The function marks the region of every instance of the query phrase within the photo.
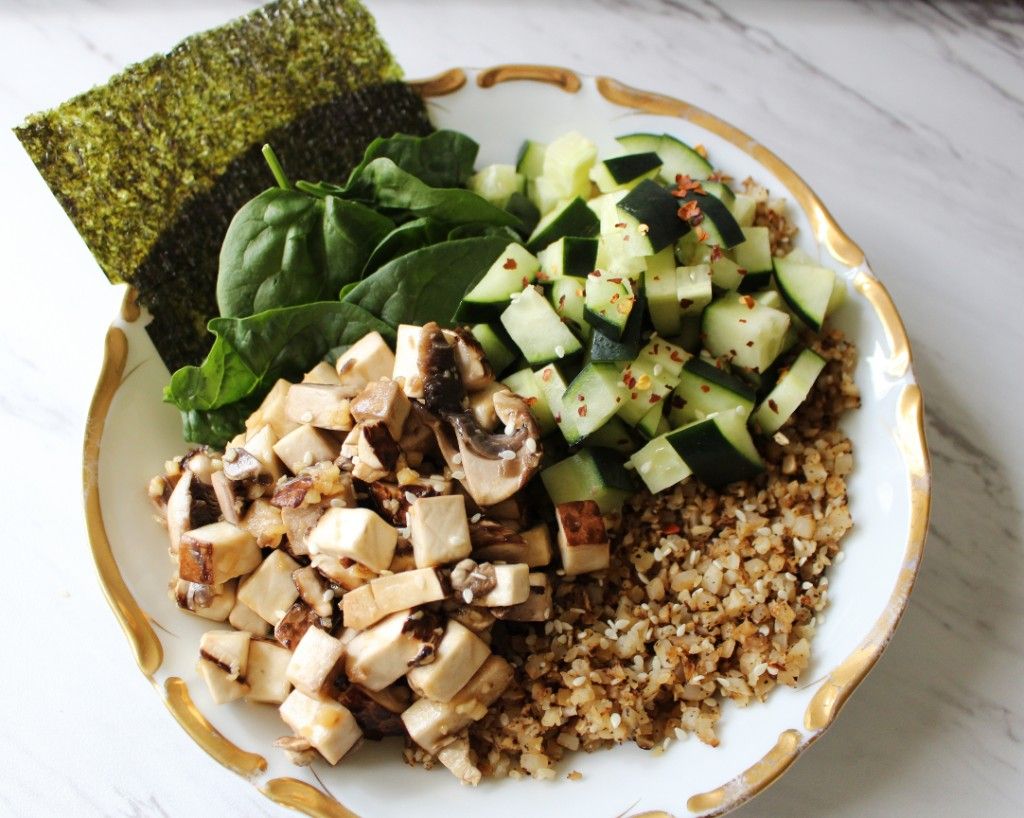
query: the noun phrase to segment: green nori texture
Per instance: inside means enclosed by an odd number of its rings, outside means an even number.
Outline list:
[[[161,233],[131,280],[139,291],[141,303],[150,309],[154,319],[146,328],[169,369],[199,362],[209,349],[210,337],[205,329],[207,320],[217,314],[215,291],[219,252],[227,228],[236,211],[251,198],[274,184],[261,151],[262,139],[233,161],[210,189],[195,195],[182,206],[173,222]],[[420,97],[408,86],[397,81],[368,87],[320,105],[296,117],[291,123],[266,134],[290,178],[344,180],[362,157],[366,145],[376,137],[401,132],[423,135],[432,130]]]
[[[230,163],[273,129],[287,124],[300,112],[366,85],[398,80],[402,73],[375,30],[372,18],[357,0],[280,0],[224,26],[187,38],[172,50],[125,69],[106,84],[70,100],[51,111],[33,115],[15,132],[112,282],[131,281],[135,270],[185,201],[208,188]]]

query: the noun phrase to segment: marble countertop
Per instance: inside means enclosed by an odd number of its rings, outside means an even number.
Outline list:
[[[744,128],[797,167],[868,256],[900,307],[914,345],[916,370],[924,390],[934,473],[934,501],[930,543],[911,605],[889,650],[828,733],[771,789],[734,814],[741,816],[1012,816],[1024,814],[1024,447],[1021,308],[1024,297],[1024,9],[1018,4],[710,2],[699,0],[621,0],[587,3],[479,0],[367,0],[408,76],[426,76],[456,63],[554,62],[684,98]],[[4,547],[4,668],[0,681],[0,816],[266,816],[286,814],[205,756],[175,724],[134,663],[95,578],[78,497],[78,468],[85,415],[100,362],[103,333],[120,297],[101,276],[80,274],[95,264],[8,129],[31,111],[49,107],[198,29],[218,24],[252,6],[242,0],[145,4],[128,0],[5,0],[0,3],[0,263],[5,283],[0,305],[0,415],[9,467],[0,496],[4,517],[13,523]]]

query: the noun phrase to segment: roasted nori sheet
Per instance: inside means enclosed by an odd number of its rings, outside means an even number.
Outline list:
[[[51,110],[31,116],[15,132],[111,281],[131,283],[154,316],[149,332],[169,368],[197,362],[206,351],[205,321],[216,313],[214,291],[219,248],[231,216],[243,202],[272,184],[259,148],[270,140],[292,177],[342,181],[372,138],[397,132],[424,133],[431,129],[421,99],[401,80],[401,70],[377,33],[372,17],[357,0],[278,0],[224,26],[187,38],[170,52],[130,67],[107,82]]]

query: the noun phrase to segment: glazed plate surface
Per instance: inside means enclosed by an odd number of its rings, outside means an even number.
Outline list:
[[[90,537],[101,581],[141,666],[182,726],[218,761],[244,775],[273,799],[318,816],[449,818],[453,815],[523,816],[714,815],[729,811],[771,783],[828,725],[887,644],[907,602],[923,550],[929,503],[929,470],[920,393],[913,376],[908,342],[896,309],[855,244],[843,234],[810,189],[781,160],[734,127],[680,101],[631,89],[610,79],[579,76],[568,70],[537,66],[504,66],[486,70],[455,69],[418,84],[436,126],[462,130],[481,143],[478,164],[512,161],[523,138],[548,141],[573,128],[596,140],[603,155],[613,152],[615,135],[639,131],[668,132],[691,144],[705,144],[714,165],[740,181],[748,175],[791,203],[790,215],[799,228],[797,245],[846,279],[850,297],[832,321],[858,344],[856,377],[864,405],[844,418],[842,426],[854,444],[855,470],[848,483],[854,529],[843,541],[844,560],[830,569],[830,605],[812,644],[812,663],[800,688],[773,690],[767,702],[742,709],[725,703],[717,749],[692,738],[674,743],[660,756],[628,745],[592,754],[570,754],[554,782],[489,780],[476,789],[462,787],[443,767],[429,772],[402,763],[400,740],[368,743],[337,767],[294,768],[271,743],[286,731],[273,707],[247,704],[214,705],[195,669],[199,637],[212,623],[181,613],[167,595],[166,534],[153,520],[144,487],[169,458],[183,450],[178,412],[160,400],[169,375],[144,330],[145,319],[128,300],[107,336],[107,357],[92,407],[85,445],[84,479]],[[583,773],[580,782],[565,779],[572,769]]]

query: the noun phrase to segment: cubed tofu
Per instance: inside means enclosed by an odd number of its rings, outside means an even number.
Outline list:
[[[385,478],[397,468],[401,451],[382,420],[370,420],[359,423],[359,434],[356,445],[356,454],[354,461],[353,477],[366,482],[374,482]]]
[[[468,395],[470,410],[480,427],[488,431],[494,430],[498,425],[499,419],[495,410],[493,400],[494,393],[501,391],[507,391],[507,387],[499,382],[491,382],[482,389]]]
[[[208,687],[212,698],[218,705],[242,698],[250,691],[244,680],[247,672],[250,633],[231,631],[210,631],[202,635],[200,642],[200,660],[197,667]]]
[[[461,736],[440,749],[437,754],[438,760],[463,784],[470,786],[477,786],[482,778],[482,771],[473,763],[469,741],[466,736]]]
[[[308,546],[311,553],[351,559],[378,572],[389,569],[397,542],[397,530],[371,510],[362,508],[329,508],[319,520],[308,539]]]
[[[291,684],[287,678],[287,669],[292,655],[288,650],[273,642],[254,638],[250,643],[246,681],[251,689],[246,697],[249,701],[278,704],[284,701],[291,689]]]
[[[397,329],[397,336],[393,370],[391,374],[392,379],[400,384],[405,394],[412,398],[422,398],[425,374],[420,365],[420,346],[422,335],[422,327],[402,324]]]
[[[257,545],[263,548],[275,548],[280,545],[283,536],[287,531],[287,527],[283,522],[281,510],[266,500],[261,498],[253,501],[239,525],[250,533],[256,539]]]
[[[271,427],[278,438],[283,437],[295,428],[297,424],[287,418],[284,410],[286,395],[291,384],[287,380],[279,379],[274,385],[261,404],[246,420],[247,440],[261,427],[267,425]]]
[[[270,633],[271,625],[245,604],[236,601],[228,617],[228,622],[239,631],[244,631],[255,637],[265,637]]]
[[[553,551],[551,533],[547,524],[541,523],[533,527],[525,530],[520,534],[526,544],[527,548],[522,561],[531,568],[547,566],[552,561]]]
[[[253,456],[260,464],[264,472],[270,477],[271,481],[275,481],[280,478],[283,472],[282,464],[274,451],[274,446],[279,442],[279,436],[269,424],[256,429],[246,441],[243,450]]]
[[[172,597],[181,608],[210,621],[222,622],[226,620],[236,603],[237,580],[232,580],[220,585],[207,585],[180,579],[175,579],[172,589]]]
[[[388,378],[372,381],[352,400],[350,408],[352,416],[356,421],[383,420],[391,436],[396,441],[401,438],[404,424],[409,414],[411,406],[408,398],[399,384]]]
[[[563,503],[556,506],[556,517],[558,525],[558,542],[564,572],[569,576],[606,569],[610,562],[610,544],[601,512],[596,502],[589,500]]]
[[[287,393],[285,408],[287,417],[299,424],[310,424],[316,428],[334,431],[349,431],[353,425],[349,399],[350,391],[339,385],[329,385],[305,383],[292,385]]]
[[[385,377],[390,377],[395,367],[395,356],[379,332],[370,332],[338,357],[336,365],[340,382],[346,385],[362,386]]]
[[[306,739],[330,764],[337,764],[345,754],[360,741],[362,734],[354,716],[346,707],[336,701],[309,696],[301,691],[295,689],[280,706],[279,712],[284,722],[299,736]]]
[[[417,498],[406,513],[416,566],[421,568],[437,566],[461,560],[471,553],[472,547],[464,497],[460,495],[441,496]]]
[[[526,601],[529,596],[529,568],[524,562],[510,565],[494,565],[496,586],[485,594],[472,598],[472,604],[485,607],[509,606],[519,604]]]
[[[260,563],[261,553],[255,539],[249,532],[230,523],[222,521],[197,528],[182,534],[179,550],[179,577],[187,581],[209,585],[216,585],[250,572]]]
[[[325,361],[321,361],[303,377],[303,383],[335,386],[340,384],[340,380],[335,367]]]
[[[356,635],[346,646],[345,673],[350,681],[372,691],[382,690],[404,676],[417,662],[435,654],[441,635],[440,620],[421,611],[414,612],[405,610],[393,614]]]
[[[462,689],[487,658],[491,651],[486,643],[470,630],[457,622],[449,621],[432,662],[409,670],[407,676],[409,685],[416,694],[438,701],[446,702]]]
[[[296,508],[285,507],[281,509],[281,519],[286,529],[288,550],[294,555],[299,556],[309,555],[308,539],[320,519],[330,506],[326,502],[315,505],[302,505]]]
[[[322,554],[312,556],[312,566],[329,580],[348,592],[366,585],[378,575],[372,569],[357,563]]]
[[[423,568],[396,574],[383,576],[373,580],[369,584],[346,593],[342,600],[344,622],[347,627],[364,629],[391,613],[441,600],[447,595],[435,568]]]
[[[534,622],[546,621],[552,618],[553,609],[552,600],[552,590],[548,576],[540,572],[529,574],[530,594],[526,601],[519,604],[503,608],[495,608],[491,609],[496,617],[505,621]]]
[[[306,467],[325,460],[333,460],[339,453],[340,445],[334,437],[308,424],[303,424],[279,440],[273,447],[274,452],[292,473],[297,473]]]
[[[425,698],[419,699],[403,712],[402,719],[411,738],[430,753],[436,753],[442,747],[452,741],[455,736],[470,724],[486,715],[487,709],[505,690],[513,677],[512,666],[504,659],[492,653],[466,685],[449,702],[438,702]]]
[[[298,597],[298,592],[292,579],[292,573],[300,567],[298,563],[282,550],[275,550],[264,560],[255,571],[240,584],[238,595],[239,601],[245,604],[267,622],[275,626],[284,616]]]
[[[345,647],[342,642],[319,628],[311,626],[296,646],[287,669],[287,679],[297,689],[310,696],[317,696],[327,688],[341,670]]]

